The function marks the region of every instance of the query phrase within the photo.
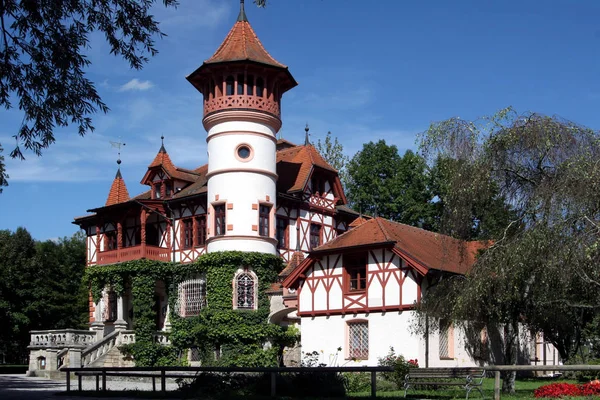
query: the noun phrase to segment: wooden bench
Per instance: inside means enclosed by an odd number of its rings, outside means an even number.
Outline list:
[[[409,388],[413,388],[418,385],[429,386],[458,386],[466,389],[466,399],[468,399],[470,393],[473,389],[477,389],[480,393],[482,398],[484,397],[481,387],[485,376],[485,370],[481,368],[411,368],[409,372],[405,377],[404,389],[405,393],[404,397],[406,397]]]

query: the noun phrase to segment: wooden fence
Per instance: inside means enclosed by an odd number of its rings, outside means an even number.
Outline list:
[[[277,375],[281,373],[291,373],[320,371],[335,372],[368,372],[371,376],[371,398],[376,398],[376,372],[394,372],[394,367],[361,367],[295,367],[273,368],[213,367],[138,367],[82,368],[60,368],[66,375],[66,382],[67,392],[71,391],[71,372],[78,377],[78,390],[82,391],[82,376],[96,376],[96,390],[106,391],[106,376],[137,377],[145,377],[152,378],[153,387],[156,391],[156,379],[160,379],[160,391],[166,392],[166,378],[180,378],[184,377],[193,378],[189,373],[207,372],[240,373],[270,373],[270,392],[273,397],[277,395]],[[540,365],[536,366],[526,365],[492,365],[484,367],[486,371],[493,371],[495,375],[494,394],[494,400],[500,400],[501,396],[500,375],[502,371],[527,371],[534,372],[547,371],[551,372],[574,371],[600,371],[600,365]]]

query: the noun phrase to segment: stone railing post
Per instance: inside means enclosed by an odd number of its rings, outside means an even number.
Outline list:
[[[118,331],[127,329],[127,323],[124,319],[124,305],[123,298],[122,296],[118,296],[117,301],[117,318],[115,322],[114,323],[114,328]]]

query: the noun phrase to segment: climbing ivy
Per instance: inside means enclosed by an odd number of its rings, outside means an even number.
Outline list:
[[[282,260],[277,256],[253,252],[228,251],[202,255],[191,264],[179,264],[145,260],[138,260],[107,266],[96,266],[88,268],[86,275],[95,301],[99,300],[103,288],[109,285],[119,294],[123,293],[126,286],[131,285],[134,313],[134,327],[137,343],[124,346],[123,351],[133,357],[138,365],[172,365],[177,363],[176,354],[184,354],[187,348],[198,347],[204,365],[275,366],[280,348],[293,344],[298,338],[298,331],[268,323],[270,301],[266,291],[276,279],[283,266]],[[183,318],[174,313],[178,284],[199,274],[204,274],[207,282],[206,294],[207,306],[201,310],[198,316]],[[233,280],[237,271],[245,268],[251,269],[258,277],[257,310],[233,310]],[[165,346],[153,343],[155,328],[154,291],[157,280],[165,282],[171,312],[169,316],[172,326],[170,337],[172,346]],[[266,342],[271,344],[271,348],[263,348]]]

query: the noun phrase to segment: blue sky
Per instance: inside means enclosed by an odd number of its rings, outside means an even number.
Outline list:
[[[600,1],[512,1],[440,0],[418,1],[382,0],[271,0],[267,9],[259,9],[247,0],[247,17],[269,53],[288,67],[300,85],[284,95],[281,136],[290,141],[303,142],[304,125],[309,122],[313,142],[330,131],[342,141],[346,153],[352,157],[366,141],[384,139],[401,150],[415,147],[416,134],[426,129],[431,122],[457,116],[469,120],[511,105],[521,112],[532,111],[556,115],[596,129],[600,128]],[[86,210],[103,205],[116,171],[116,151],[108,142],[121,140],[126,143],[122,153],[122,172],[131,196],[146,190],[139,182],[160,146],[160,136],[165,135],[165,145],[176,165],[193,168],[206,163],[206,134],[202,126],[201,95],[184,79],[215,51],[235,21],[239,7],[238,0],[182,0],[179,9],[155,8],[155,13],[168,37],[156,42],[160,53],[141,71],[130,70],[125,62],[108,54],[108,46],[96,34],[87,53],[94,65],[88,72],[112,112],[94,117],[96,131],[81,139],[70,127],[56,132],[57,141],[40,159],[31,153],[24,162],[8,159],[9,185],[0,196],[0,229],[26,228],[40,241],[72,234],[79,228],[71,224],[73,217],[86,214]],[[7,156],[22,118],[18,110],[0,110],[0,140]]]

